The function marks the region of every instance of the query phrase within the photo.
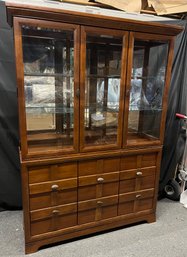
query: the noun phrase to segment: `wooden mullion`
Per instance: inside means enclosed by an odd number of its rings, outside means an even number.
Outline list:
[[[62,102],[63,96],[63,78],[60,76],[56,76],[55,79],[55,111],[58,107],[62,108],[63,106],[63,100]],[[63,59],[62,52],[63,46],[61,42],[60,41],[56,41],[55,44],[55,73],[62,74],[63,74]],[[56,132],[58,133],[62,133],[64,129],[63,128],[64,121],[63,114],[55,113],[56,127]],[[61,96],[60,99],[62,101],[59,101],[59,95]]]
[[[93,112],[96,112],[97,93],[97,76],[95,77],[96,78],[90,78],[89,89],[89,107],[91,106],[93,108]],[[97,75],[97,69],[98,55],[98,49],[96,45],[93,45],[90,49],[90,74],[95,74]],[[89,129],[91,126],[91,114],[89,109]]]
[[[104,88],[104,93],[103,106],[106,113],[106,119],[107,117],[107,110],[108,94],[109,86],[108,79],[107,75],[109,75],[109,63],[110,59],[109,54],[109,44],[107,44],[105,48],[105,71]],[[103,127],[103,129],[102,133],[105,138],[106,134],[106,122]]]
[[[70,39],[71,41],[70,37],[67,36],[66,41],[66,60],[67,76],[70,72],[70,61],[71,55],[70,50],[71,44]],[[68,75],[66,78],[66,86],[68,94],[67,101],[67,109],[71,110],[70,109],[71,96],[70,91],[71,91],[70,78]],[[67,129],[66,127],[67,132],[67,136],[69,139],[70,135],[70,131],[71,133],[70,128],[71,130],[70,125],[70,112],[68,113],[66,113],[66,121]]]

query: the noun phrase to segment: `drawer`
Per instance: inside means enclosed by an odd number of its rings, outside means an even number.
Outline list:
[[[73,163],[66,163],[55,165],[42,166],[34,167],[30,167],[28,168],[29,174],[29,182],[30,184],[48,181],[55,180],[59,180],[64,179],[73,178],[77,177],[77,163],[75,162]]]
[[[80,202],[78,204],[78,224],[82,224],[92,222],[117,216],[117,211],[118,199],[118,195],[104,198],[100,198],[93,200],[86,201]]]
[[[36,194],[48,192],[52,192],[64,190],[71,188],[73,188],[77,187],[77,180],[76,178],[74,179],[60,180],[48,182],[40,183],[30,184],[29,187],[30,194]]]
[[[134,193],[120,194],[119,196],[119,200],[118,215],[123,215],[137,212],[141,211],[150,210],[153,208],[154,198],[154,189],[148,189],[148,190],[133,192]]]
[[[89,176],[81,177],[79,177],[78,184],[79,185],[78,190],[78,201],[82,201],[92,199],[109,196],[112,195],[116,195],[118,194],[119,186],[119,172],[113,172],[113,173]]]
[[[77,179],[69,179],[65,180],[61,180],[48,182],[33,184],[29,184],[30,198],[30,209],[33,210],[50,207],[53,206],[60,205],[77,202]]]
[[[100,159],[94,160],[83,161],[79,163],[78,174],[80,176],[85,176],[97,174],[101,174],[106,173],[119,171],[120,165],[120,158],[108,158],[104,159]]]
[[[148,167],[157,166],[157,158],[158,154],[157,152],[155,153],[149,153],[137,155],[132,155],[124,157],[121,158],[120,169],[121,170],[128,170],[141,168]]]
[[[123,193],[132,192],[134,191],[146,189],[153,188],[155,187],[156,171],[156,167],[154,166],[155,167],[142,168],[130,170],[122,171],[120,171],[120,188],[119,190],[120,194]]]
[[[76,226],[77,224],[77,204],[73,203],[75,204],[71,204],[60,206],[58,206],[54,208],[49,208],[30,212],[31,226],[31,235],[34,235],[41,234],[62,229],[69,227]]]

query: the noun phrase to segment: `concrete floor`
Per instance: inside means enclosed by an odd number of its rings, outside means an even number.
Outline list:
[[[149,224],[146,223],[117,230],[82,239],[81,239],[40,250],[36,253],[28,255],[26,256],[39,257],[45,256],[46,257],[187,257],[187,210],[180,203],[171,201],[167,199],[163,199],[158,202],[157,211],[157,222]],[[24,243],[22,223],[22,211],[5,211],[0,213],[0,257],[20,257],[24,256]]]

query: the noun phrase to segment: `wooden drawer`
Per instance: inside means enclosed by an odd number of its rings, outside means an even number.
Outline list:
[[[30,212],[31,226],[31,235],[36,235],[53,231],[59,230],[64,228],[71,227],[77,225],[77,204],[73,203],[75,204],[71,204],[60,206],[58,206],[54,208],[49,208]]]
[[[87,176],[83,177],[79,177],[78,188],[78,201],[82,201],[92,199],[108,196],[112,195],[116,195],[118,194],[119,184],[119,172],[115,172],[111,173],[98,175]]]
[[[80,176],[86,176],[90,175],[101,174],[106,173],[119,171],[120,165],[120,158],[108,158],[104,159],[100,159],[94,160],[83,161],[79,163],[78,174]]]
[[[77,202],[77,178],[72,179],[60,180],[55,181],[31,184],[29,185],[30,197],[30,210],[34,210],[53,206],[66,204],[70,203]]]
[[[120,194],[119,196],[119,200],[118,215],[122,215],[127,214],[139,212],[139,211],[150,210],[154,207],[153,206],[154,198],[153,200],[154,194],[154,189],[148,189],[148,190],[133,192],[134,193]]]
[[[133,155],[127,156],[121,158],[120,166],[120,170],[128,170],[142,168],[146,167],[150,167],[157,166],[157,159],[158,153],[156,152],[154,153],[149,153],[137,155]]]
[[[130,170],[122,171],[120,171],[120,187],[119,192],[120,194],[130,192],[141,190],[145,189],[154,188],[155,184],[156,172],[156,167],[154,166],[155,167],[142,168]]]
[[[42,166],[34,167],[30,167],[28,168],[29,174],[29,182],[30,184],[48,181],[55,180],[59,180],[64,179],[73,178],[77,177],[77,163],[75,162],[73,163],[66,163],[54,165]]]
[[[100,198],[93,200],[86,201],[80,202],[78,204],[78,224],[82,224],[92,222],[117,216],[117,213],[118,195],[104,198]]]

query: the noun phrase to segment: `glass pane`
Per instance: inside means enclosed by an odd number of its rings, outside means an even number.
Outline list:
[[[122,37],[114,37],[103,35],[98,36],[92,35],[87,35],[86,46],[86,70],[85,93],[85,107],[84,114],[85,136],[85,144],[90,146],[95,145],[112,144],[116,144],[117,142],[118,114],[119,110],[120,82],[121,66],[122,42]]]
[[[163,93],[165,82],[166,67],[167,63],[168,47],[168,43],[149,40],[150,41],[136,40],[135,39],[134,48],[133,64],[131,80],[130,102],[129,109],[128,132],[128,143],[134,143],[138,141],[143,142],[158,139],[160,135],[160,126],[162,111],[162,103]]]
[[[22,29],[23,51],[24,67],[24,83],[25,93],[26,119],[28,146],[28,152],[36,152],[59,149],[63,147],[72,147],[73,143],[74,115],[73,111],[74,103],[74,49],[73,32],[54,29],[50,29],[38,27],[23,26]]]

